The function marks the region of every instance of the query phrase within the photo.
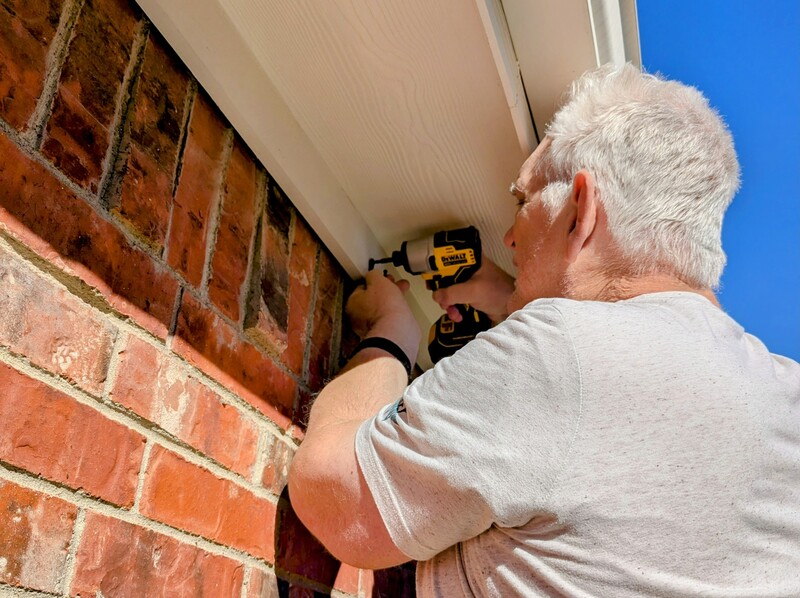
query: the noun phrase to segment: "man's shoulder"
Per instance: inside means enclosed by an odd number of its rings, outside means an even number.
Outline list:
[[[616,315],[625,319],[633,317],[648,317],[655,313],[666,313],[670,311],[693,313],[708,311],[717,312],[731,322],[735,324],[724,312],[716,307],[707,299],[699,294],[687,292],[662,292],[644,294],[618,301],[589,300],[581,300],[559,297],[537,299],[529,303],[519,311],[520,315],[524,313],[538,315],[550,312],[557,312],[564,316],[595,319],[599,316],[612,317]]]

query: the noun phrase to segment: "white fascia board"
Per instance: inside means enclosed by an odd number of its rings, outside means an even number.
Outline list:
[[[475,0],[482,21],[503,88],[521,149],[525,155],[531,154],[538,144],[525,89],[516,54],[501,0]]]
[[[137,0],[140,6],[188,67],[199,83],[217,104],[236,130],[352,278],[359,278],[366,269],[369,258],[383,254],[380,244],[304,131],[221,6],[217,1],[179,0]]]
[[[587,70],[609,61],[619,65],[629,61],[640,67],[639,42],[635,0],[503,0],[503,6],[520,70],[528,95],[528,100],[535,125],[540,137],[545,134],[547,125],[558,107],[560,100],[573,80]]]
[[[595,48],[596,64],[600,65],[610,63],[621,65],[631,61],[635,66],[641,67],[640,51],[635,0],[587,0]]]

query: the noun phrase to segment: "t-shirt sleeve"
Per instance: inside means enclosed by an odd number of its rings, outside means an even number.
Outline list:
[[[579,424],[581,407],[580,369],[574,347],[560,312],[551,303],[538,301],[515,313],[506,321],[479,336],[453,356],[443,360],[408,387],[399,401],[387,406],[360,427],[355,441],[358,462],[392,539],[401,551],[417,560],[427,560],[452,545],[482,533],[491,526],[516,527],[527,523],[543,505],[563,468]]]

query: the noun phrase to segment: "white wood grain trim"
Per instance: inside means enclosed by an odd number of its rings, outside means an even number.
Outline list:
[[[476,0],[477,5],[504,90],[513,121],[520,147],[525,154],[532,154],[538,143],[536,137],[526,94],[521,75],[517,58],[501,0]]]
[[[619,65],[629,62],[640,67],[640,55],[638,29],[635,0],[587,0],[595,45],[597,65],[611,63]]]

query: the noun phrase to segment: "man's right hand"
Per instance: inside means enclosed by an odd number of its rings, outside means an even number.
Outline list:
[[[447,313],[450,318],[455,321],[461,321],[461,315],[454,305],[460,304],[470,304],[476,309],[487,314],[495,324],[503,320],[508,316],[507,303],[514,290],[514,279],[490,260],[484,257],[481,266],[475,274],[466,282],[442,289],[433,292],[433,298]]]

